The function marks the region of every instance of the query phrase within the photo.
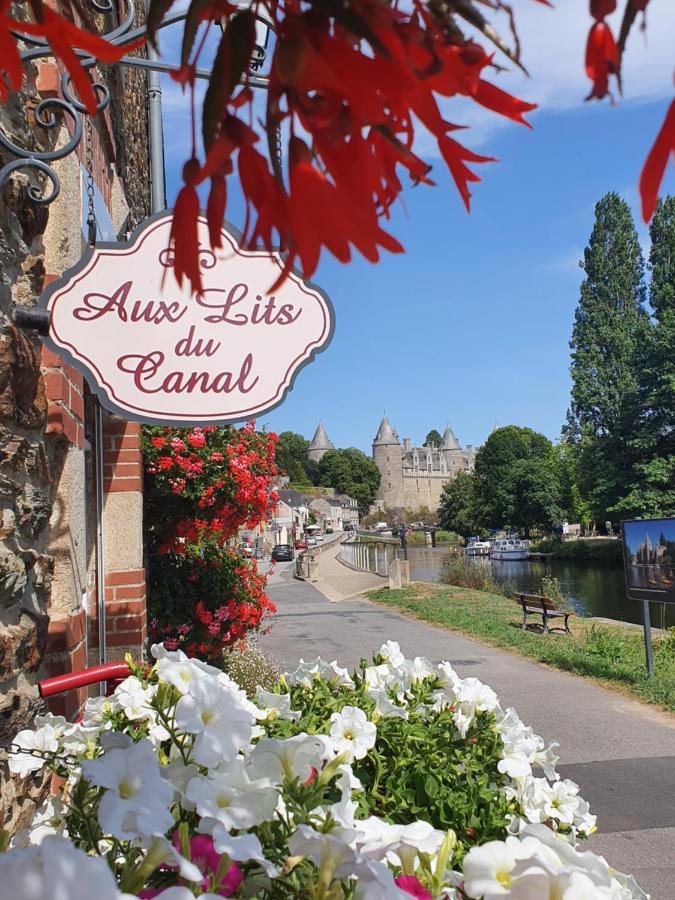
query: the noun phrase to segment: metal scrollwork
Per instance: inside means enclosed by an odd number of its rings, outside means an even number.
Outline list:
[[[86,107],[75,97],[71,91],[71,79],[68,73],[64,73],[61,78],[61,92],[66,101],[80,113],[86,113]],[[93,82],[92,87],[97,100],[96,112],[104,110],[109,104],[111,99],[109,90],[106,85],[100,82]]]
[[[0,169],[0,189],[14,172],[21,169],[34,169],[44,174],[51,184],[51,190],[47,193],[44,188],[31,184],[27,189],[27,194],[31,201],[38,205],[47,205],[54,201],[60,192],[60,180],[56,172],[45,163],[37,159],[22,158],[9,163]]]

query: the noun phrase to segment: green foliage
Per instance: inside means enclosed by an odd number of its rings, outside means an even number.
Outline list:
[[[353,448],[328,451],[322,458],[319,464],[320,484],[334,488],[336,492],[347,494],[357,500],[359,507],[363,509],[369,507],[374,501],[380,482],[380,471],[374,461],[360,450]]]
[[[476,454],[474,490],[476,520],[487,528],[497,528],[514,524],[513,517],[519,518],[518,527],[528,528],[537,525],[542,513],[533,496],[541,486],[542,466],[548,465],[550,469],[550,479],[554,478],[553,468],[550,464],[552,444],[545,436],[531,429],[511,425],[494,430]],[[532,471],[536,484],[532,484],[528,471]],[[545,503],[552,503],[551,498],[538,498]]]
[[[527,538],[533,528],[548,531],[564,517],[560,502],[561,489],[550,456],[545,458],[523,459],[516,461],[509,467],[507,485],[511,493],[510,506],[507,519],[513,527],[522,531]]]
[[[454,724],[452,707],[430,714],[428,709],[442,685],[437,675],[433,674],[411,685],[407,719],[395,716],[379,717],[375,702],[367,691],[364,660],[359,671],[353,673],[354,686],[350,688],[319,677],[313,679],[310,687],[299,684],[287,688],[283,681],[280,690],[290,690],[291,709],[301,712],[296,722],[278,718],[263,723],[269,736],[283,739],[298,734],[329,734],[331,725],[331,715],[346,706],[354,706],[364,711],[369,719],[377,723],[377,744],[364,758],[353,762],[353,771],[363,787],[355,796],[359,803],[357,816],[362,819],[372,815],[407,825],[420,817],[440,830],[452,829],[458,837],[453,858],[456,864],[472,845],[505,838],[507,817],[512,805],[501,788],[507,780],[497,767],[503,753],[501,738],[494,728],[493,713],[480,712],[463,739]],[[390,698],[397,705],[396,694],[392,689]]]
[[[494,581],[489,560],[469,560],[463,554],[450,557],[444,566],[440,576],[441,583],[498,594],[506,592],[503,585],[499,585]]]
[[[445,485],[441,496],[438,513],[438,521],[442,528],[454,531],[464,536],[475,534],[479,529],[479,524],[474,494],[475,476],[465,472],[459,471],[455,478]]]
[[[442,442],[442,436],[438,430],[433,429],[426,435],[425,442],[425,446],[432,442],[437,448]]]
[[[553,553],[556,558],[572,559],[576,561],[589,561],[605,563],[621,563],[623,559],[622,544],[620,540],[598,539],[562,540],[555,538],[540,541],[532,545],[533,552]]]
[[[313,483],[307,472],[307,452],[310,444],[302,435],[289,431],[280,433],[276,449],[276,464],[280,473],[288,475],[291,482],[307,485]]]
[[[572,612],[573,610],[569,597],[563,591],[559,579],[551,574],[546,574],[541,578],[540,587],[540,594],[548,598],[553,601],[558,609]]]
[[[651,677],[646,674],[643,637],[639,630],[626,627],[595,624],[588,626],[576,618],[572,620],[573,635],[551,633],[547,636],[518,628],[520,610],[514,602],[496,594],[454,587],[416,584],[395,592],[387,591],[370,592],[369,597],[377,602],[419,619],[476,637],[491,644],[515,650],[523,655],[576,674],[601,678],[640,699],[675,712],[675,641],[669,636],[654,639],[655,672]]]

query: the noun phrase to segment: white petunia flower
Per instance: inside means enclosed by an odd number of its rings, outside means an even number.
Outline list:
[[[139,679],[134,676],[129,676],[120,683],[115,690],[116,701],[129,720],[136,721],[154,717],[154,711],[149,707],[157,688],[153,687],[144,688]]]
[[[57,795],[50,795],[36,811],[30,824],[18,832],[13,839],[12,848],[22,848],[40,844],[47,836],[52,835],[64,836],[66,829],[65,815],[67,809],[62,799]]]
[[[355,851],[340,837],[333,833],[320,833],[307,825],[300,825],[291,836],[289,843],[289,848],[292,856],[303,856],[310,860],[317,868],[325,883],[329,884],[332,879],[349,877],[353,874],[357,858]]]
[[[266,779],[253,781],[249,778],[242,759],[236,759],[228,763],[224,771],[213,771],[208,777],[200,776],[193,779],[188,783],[185,793],[186,798],[193,804],[202,821],[201,830],[209,832],[218,822],[228,829],[244,829],[253,827],[273,817],[278,802],[278,790]]]
[[[249,745],[252,735],[253,718],[232,693],[214,679],[205,677],[191,682],[187,693],[182,696],[176,705],[175,716],[176,725],[185,732],[196,735],[192,750],[192,757],[198,764],[210,767],[234,759],[241,749]]]
[[[375,703],[375,714],[378,718],[396,717],[404,719],[408,719],[408,712],[406,708],[393,702],[386,690],[370,689],[368,693]]]
[[[526,896],[548,898],[549,876],[541,867],[533,865],[519,873],[517,866],[519,859],[528,857],[528,850],[515,838],[507,838],[506,842],[492,841],[471,849],[463,861],[464,891],[469,897],[487,900],[494,900],[507,894],[514,898],[521,897],[525,900]]]
[[[277,718],[285,719],[293,721],[298,721],[301,717],[301,713],[291,709],[291,701],[290,694],[278,694],[271,692],[265,690],[259,686],[256,687],[256,698],[260,706],[266,713],[266,718],[269,722]]]
[[[162,778],[155,753],[150,742],[144,739],[126,748],[108,750],[98,759],[83,761],[82,766],[83,775],[93,784],[106,789],[99,806],[98,817],[102,829],[120,840],[131,840],[141,837],[165,834],[175,821],[168,808],[173,799],[173,790],[170,784]]]
[[[350,762],[355,759],[362,759],[375,744],[377,730],[375,725],[368,720],[364,711],[356,707],[344,706],[342,710],[331,715],[331,721],[330,736],[335,754],[347,753],[348,757],[346,761]]]
[[[405,892],[396,885],[393,872],[385,865],[373,859],[364,859],[358,863],[356,870],[358,880],[355,887],[354,896],[355,900],[409,900],[410,894]]]
[[[28,752],[10,753],[8,757],[8,764],[10,772],[14,775],[24,778],[33,773],[39,771],[45,766],[47,759],[39,754],[57,753],[59,747],[56,730],[51,724],[45,724],[41,728],[20,731],[13,739],[12,745]],[[37,755],[33,755],[30,751],[35,751]]]
[[[382,644],[377,654],[381,657],[393,667],[397,668],[405,662],[405,657],[401,650],[398,642],[388,640]]]
[[[578,785],[568,779],[566,779],[551,785],[550,794],[545,805],[544,810],[548,817],[567,825],[572,825],[579,805],[579,799],[578,795],[579,789]]]
[[[324,743],[320,736],[312,736],[302,733],[293,737],[282,740],[267,738],[260,740],[249,754],[245,764],[254,778],[267,778],[274,784],[280,784],[283,780],[292,781],[298,779],[303,783],[311,777],[312,769],[320,770],[326,757]]]
[[[120,708],[114,694],[110,696],[87,698],[83,711],[82,724],[85,728],[94,727],[99,728],[103,727],[110,728],[111,724],[106,719]]]
[[[388,851],[387,858],[395,863],[399,862],[406,874],[414,874],[417,864],[417,856],[419,852],[433,857],[438,851],[446,836],[445,832],[436,829],[428,822],[419,820],[399,828],[396,846]]]
[[[269,877],[274,878],[277,873],[276,867],[264,857],[261,844],[257,836],[253,834],[245,834],[233,837],[223,826],[219,825],[213,831],[212,837],[216,851],[221,854],[227,854],[230,860],[237,862],[256,862],[262,867]]]
[[[311,687],[313,681],[320,676],[320,668],[321,660],[319,656],[313,661],[305,662],[303,658],[300,659],[298,666],[292,673],[285,673],[284,677],[287,684],[291,686],[295,686],[299,685],[307,688]]]
[[[339,666],[336,660],[329,663],[319,660],[319,676],[330,683],[332,687],[344,686],[350,688],[354,688],[354,682],[349,673],[348,669]]]
[[[52,835],[45,837],[41,844],[0,854],[0,882],[2,895],[13,900],[91,900],[120,900],[128,896],[120,893],[111,870],[103,858],[86,854],[64,838]]]

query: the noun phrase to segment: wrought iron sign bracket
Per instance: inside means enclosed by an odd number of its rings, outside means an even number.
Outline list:
[[[41,99],[34,110],[35,126],[55,134],[60,125],[68,124],[69,138],[62,146],[42,151],[18,145],[0,126],[0,148],[15,158],[0,168],[0,191],[13,173],[19,170],[29,170],[44,176],[28,186],[27,195],[34,204],[45,205],[52,203],[60,193],[60,178],[51,163],[66,158],[78,149],[84,130],[83,125],[87,110],[71,90],[70,77],[66,72],[59,81],[60,96]],[[132,28],[136,13],[135,0],[126,0],[126,15],[116,27],[100,36],[112,45],[123,46],[147,35],[147,26]],[[118,66],[142,69],[162,73],[169,73],[175,66],[159,60],[125,55],[115,63],[104,63],[96,60],[85,51],[74,49],[84,68],[99,66]],[[45,40],[26,35],[19,30],[14,32],[28,47],[21,54],[22,63],[53,57],[53,51]],[[251,63],[247,83],[255,88],[267,88],[268,80],[265,76],[254,74],[261,69],[265,59],[265,47],[257,45],[255,58]],[[111,98],[108,88],[100,82],[94,82],[93,87],[97,100],[97,114],[108,107]],[[112,15],[114,11],[113,0],[87,0],[95,13]],[[167,15],[159,26],[158,31],[186,20],[187,11]],[[195,76],[200,79],[209,79],[210,70],[198,69]],[[262,16],[257,17],[270,28],[270,22]]]

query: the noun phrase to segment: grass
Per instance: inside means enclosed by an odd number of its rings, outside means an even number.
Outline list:
[[[622,546],[621,540],[595,539],[572,540],[562,541],[558,539],[546,539],[532,545],[531,550],[535,552],[553,553],[556,558],[564,558],[572,560],[617,563],[621,563],[623,559]]]
[[[414,583],[398,591],[380,590],[368,593],[371,600],[415,618],[477,638],[495,646],[509,649],[527,657],[575,674],[600,679],[608,686],[633,697],[675,713],[675,633],[672,629],[663,636],[653,636],[655,670],[651,678],[646,675],[643,636],[638,629],[594,623],[577,617],[571,621],[572,635],[551,633],[544,635],[538,631],[521,629],[521,612],[515,602],[497,594],[457,586]]]

